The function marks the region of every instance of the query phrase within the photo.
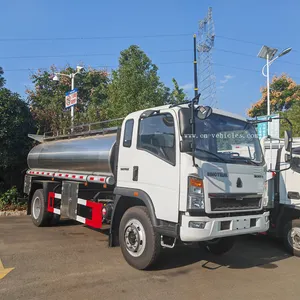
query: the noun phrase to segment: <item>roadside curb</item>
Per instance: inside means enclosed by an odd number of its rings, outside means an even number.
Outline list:
[[[15,210],[10,210],[6,211],[0,211],[0,217],[13,216],[22,216],[27,215],[27,210],[19,210],[21,211]]]

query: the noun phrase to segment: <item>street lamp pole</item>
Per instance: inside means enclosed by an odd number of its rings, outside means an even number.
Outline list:
[[[281,53],[274,58],[273,58],[278,50],[274,48],[271,48],[267,46],[263,46],[260,51],[258,55],[258,57],[266,59],[267,63],[263,66],[262,71],[262,75],[267,78],[267,116],[270,116],[271,112],[270,103],[270,76],[269,69],[271,64],[280,57],[288,53],[292,50],[292,48],[288,48],[284,49]],[[265,71],[265,67],[266,69],[266,74]]]
[[[75,75],[79,73],[78,72],[70,74],[71,80],[71,89],[72,91],[75,87]],[[71,125],[73,129],[74,123],[74,105],[72,105],[71,108]]]
[[[59,81],[61,76],[67,77],[71,79],[71,89],[72,91],[75,87],[75,77],[76,75],[81,73],[84,69],[83,67],[79,66],[76,67],[76,72],[74,73],[69,74],[59,73],[53,73],[56,75],[53,78],[54,81]],[[71,126],[73,129],[74,125],[74,106],[75,105],[71,106]]]
[[[267,67],[267,75],[266,73],[267,79],[267,114],[269,117],[270,113],[270,83],[269,66],[269,54],[267,54],[267,65],[266,63]]]

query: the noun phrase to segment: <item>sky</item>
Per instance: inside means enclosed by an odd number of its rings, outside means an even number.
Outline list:
[[[288,47],[293,47],[292,52],[274,62],[270,69],[271,75],[288,73],[296,82],[300,83],[300,40],[299,36],[300,20],[299,16],[300,0],[247,0],[188,0],[184,1],[176,0],[127,1],[117,0],[104,1],[94,0],[50,0],[0,0],[1,13],[0,22],[0,65],[4,70],[7,83],[6,87],[20,94],[25,99],[25,90],[32,87],[30,76],[37,68],[48,68],[53,64],[62,68],[67,64],[74,66],[80,64],[95,67],[117,68],[119,52],[133,44],[140,46],[158,67],[161,80],[171,88],[173,76],[189,96],[193,96],[193,34],[198,32],[198,22],[206,16],[208,7],[212,7],[216,35],[214,48],[212,52],[213,73],[215,77],[216,89],[216,101],[213,106],[245,116],[248,108],[260,98],[260,87],[265,86],[266,78],[260,73],[265,61],[257,56],[262,45],[278,48],[278,52]]]

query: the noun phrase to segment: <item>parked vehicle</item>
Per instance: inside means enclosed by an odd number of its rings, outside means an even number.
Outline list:
[[[300,256],[300,171],[300,138],[294,138],[292,142],[292,138],[286,135],[286,139],[272,139],[266,138],[262,140],[262,147],[264,151],[266,162],[269,170],[267,179],[268,185],[268,194],[269,200],[268,207],[270,210],[270,228],[267,234],[283,239],[285,245],[288,251],[296,256]]]
[[[265,163],[258,138],[253,138],[255,131],[254,126],[241,117],[224,111],[196,105],[194,100],[188,104],[164,106],[131,113],[123,120],[121,127],[111,127],[103,129],[93,129],[93,125],[81,126],[82,130],[73,127],[70,134],[51,136],[30,136],[41,143],[32,149],[28,156],[28,170],[25,179],[24,191],[28,195],[29,213],[35,226],[45,226],[57,223],[61,215],[95,228],[101,228],[104,223],[110,224],[109,246],[120,245],[126,261],[136,269],[145,269],[155,263],[162,247],[173,248],[177,240],[187,243],[194,242],[204,244],[208,251],[217,254],[221,254],[229,250],[234,244],[234,236],[267,231],[269,226],[269,212],[264,209],[268,199],[265,193]],[[235,137],[237,133],[253,151],[250,157],[246,152],[240,155],[224,151],[229,143],[236,144]],[[223,138],[219,135],[224,132],[233,133]],[[116,119],[104,123],[115,123]]]

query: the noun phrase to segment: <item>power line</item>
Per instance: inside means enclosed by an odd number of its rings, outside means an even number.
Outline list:
[[[126,36],[107,36],[81,37],[62,37],[42,38],[2,38],[1,37],[0,42],[12,42],[19,41],[23,42],[32,41],[60,41],[67,40],[65,41],[76,40],[87,40],[116,39],[123,39],[144,38],[159,38],[174,37],[187,36],[191,36],[194,34],[192,33],[180,33],[178,34],[162,34],[146,35]]]
[[[29,72],[32,71],[37,71],[41,70],[41,71],[45,70],[45,71],[50,69],[46,67],[41,67],[43,68],[27,68],[11,69],[3,69],[5,73],[6,72],[21,72],[25,71]],[[93,68],[117,68],[117,66],[99,65],[100,66],[96,66]]]
[[[230,66],[223,64],[217,63],[213,63],[214,65],[224,67],[240,70],[244,71],[248,71],[257,73],[261,73],[261,70],[252,69],[239,67],[234,66]],[[300,79],[300,77],[292,76],[292,78],[296,79]],[[270,75],[274,76],[278,74],[272,73],[270,73]]]
[[[34,37],[20,38],[0,38],[0,42],[12,42],[43,41],[62,41],[67,40],[65,41],[76,40],[100,40],[105,39],[103,40],[114,39],[125,39],[156,38],[178,37],[182,37],[191,36],[195,33],[184,33],[168,34],[170,33],[164,34],[141,35],[123,36],[94,36],[90,37],[84,36],[76,37],[46,37],[48,38],[43,37],[33,38]],[[233,41],[261,46],[264,44],[262,43],[256,42],[243,39],[236,38],[222,35],[216,35],[217,38]],[[299,51],[293,48],[293,52],[299,52]],[[278,44],[276,48],[282,48]]]
[[[257,56],[252,54],[248,54],[246,53],[233,51],[225,49],[218,48],[214,48],[215,50],[223,52],[228,53],[239,55],[255,58],[257,58]],[[293,62],[280,59],[280,60],[277,61],[276,64],[279,63],[283,63],[295,65],[300,65],[300,63],[295,63]]]
[[[0,57],[0,59],[26,59],[45,58],[54,58],[73,57],[87,57],[106,56],[117,56],[120,54],[106,53],[97,53],[87,54],[81,53],[83,54],[70,54],[48,55],[40,55],[20,56],[8,56]],[[172,50],[166,50],[152,51],[148,52],[147,50],[147,53],[172,53],[185,52],[189,52],[193,50],[191,49],[174,49]]]
[[[47,55],[40,55],[18,56],[6,56],[0,57],[0,59],[4,60],[9,59],[32,59],[49,58],[80,57],[88,57],[109,56],[118,56],[118,54],[108,53],[90,53],[92,54],[84,53],[80,53],[78,54],[69,54]],[[257,58],[257,56],[252,54],[241,52],[234,51],[221,48],[214,48],[215,51],[221,52],[244,56],[248,57]],[[147,53],[171,53],[188,52],[192,53],[193,49],[168,49],[164,50],[152,51],[147,51]],[[289,61],[284,60],[280,59],[277,63],[283,63],[293,65],[300,65],[300,63],[297,63]]]
[[[260,43],[255,42],[251,41],[244,40],[230,37],[228,37],[221,35],[216,35],[216,37],[223,39],[235,41],[245,43],[256,45],[261,46],[263,45]]]
[[[231,37],[229,37],[221,35],[216,35],[216,37],[223,39],[239,42],[244,43],[256,45],[261,47],[263,44],[264,43],[260,43],[252,41],[245,40]],[[293,49],[293,52],[300,52],[297,50]],[[283,48],[278,46],[280,45],[277,45],[276,48]]]
[[[115,56],[118,54],[101,53],[97,53],[95,54],[69,54],[51,55],[39,55],[21,56],[12,56],[0,57],[0,59],[28,59],[45,58],[54,58],[73,57],[84,57],[103,56]]]
[[[224,64],[216,63],[212,63],[217,66],[227,67],[239,70],[248,71],[259,73],[261,73],[261,71],[259,70],[252,69],[239,67],[233,66],[229,66]]]
[[[234,69],[251,72],[260,73],[261,73],[261,70],[252,69],[223,64],[214,62],[213,61],[213,65],[223,67]],[[43,68],[30,68],[10,69],[4,69],[5,72],[26,72],[42,70],[49,70],[49,68],[45,67]],[[172,62],[161,62],[156,64],[159,65],[167,65],[184,64],[188,64],[193,65],[193,61],[174,61]],[[113,65],[98,65],[92,67],[97,68],[104,68],[114,69],[118,67],[119,66]],[[292,78],[299,79],[300,79],[300,77],[292,76]],[[276,75],[275,73],[271,73],[272,76]]]
[[[46,37],[48,38],[43,37],[33,38],[34,37],[22,38],[0,38],[0,42],[17,42],[40,41],[60,41],[83,40],[98,40],[121,39],[136,39],[153,38],[184,37],[191,36],[195,33],[180,33],[172,34],[166,33],[168,34],[161,34],[143,35],[121,36],[94,36],[90,37],[84,36],[76,37]],[[236,38],[222,35],[216,35],[217,38],[249,44],[251,44],[262,47],[263,43],[256,42],[243,39]],[[293,48],[293,52],[299,52],[299,51]],[[276,48],[282,48],[278,44]]]

